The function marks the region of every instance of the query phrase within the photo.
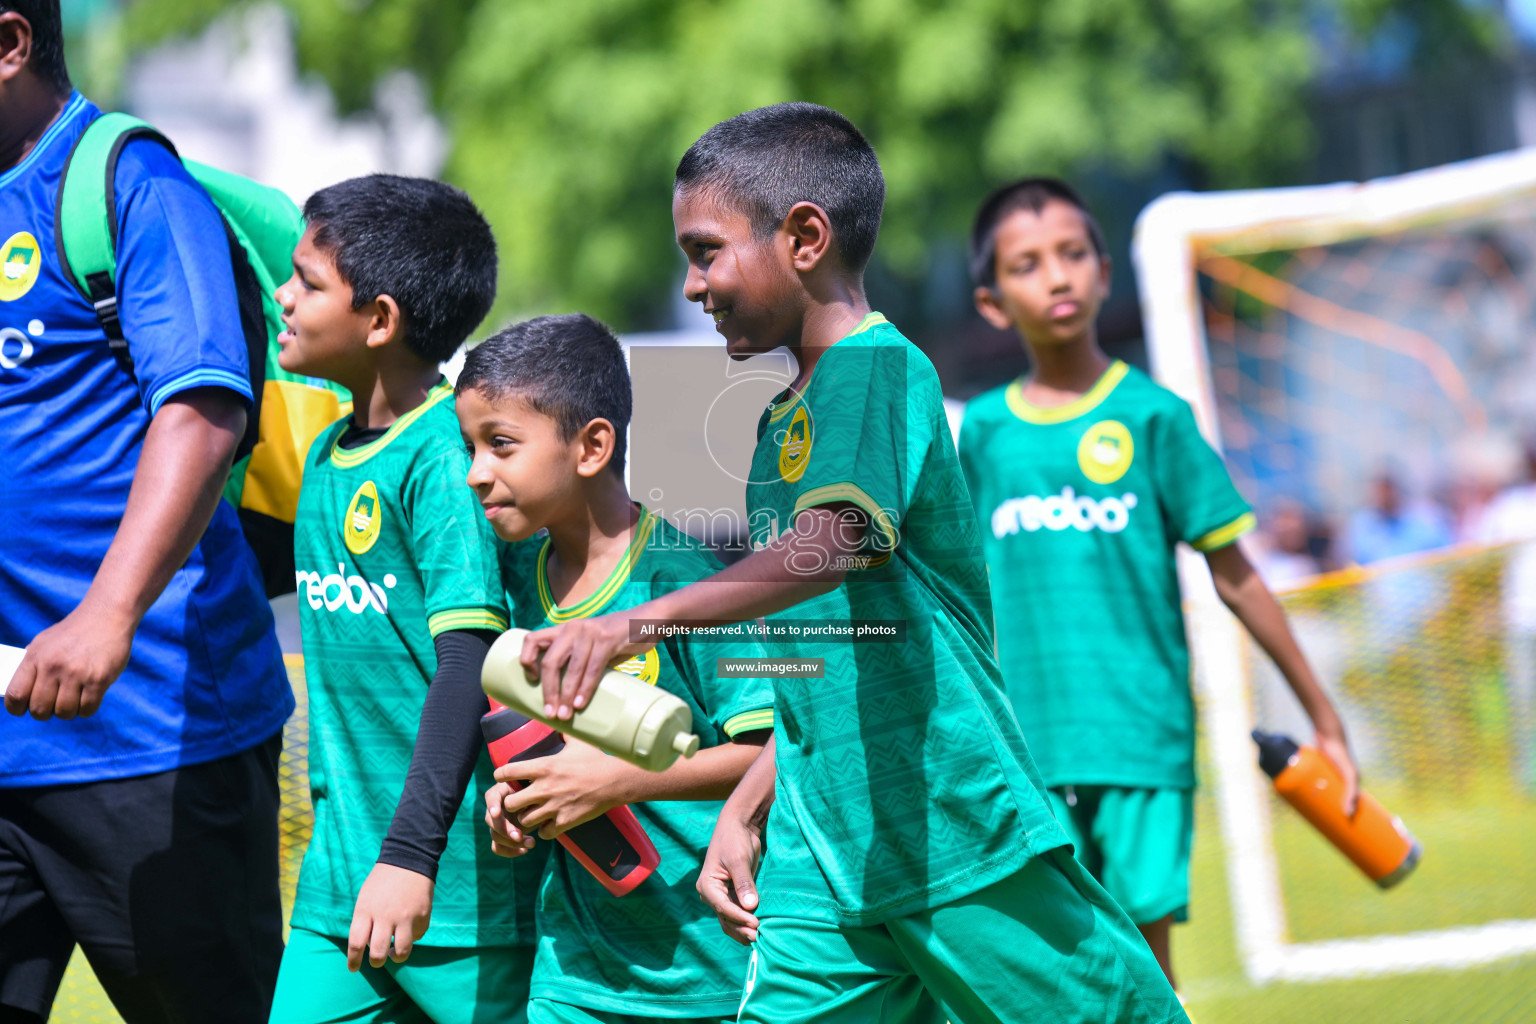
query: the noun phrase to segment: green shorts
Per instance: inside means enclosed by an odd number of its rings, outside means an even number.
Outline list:
[[[528,1005],[528,1024],[652,1024],[661,1019],[673,1024],[725,1024],[718,1015],[692,1018],[682,1018],[670,1016],[652,1017],[593,1009],[541,998],[533,998]]]
[[[1138,926],[1150,924],[1170,915],[1178,922],[1187,921],[1189,896],[1189,861],[1193,829],[1193,791],[1179,788],[1136,788],[1090,785],[1056,787],[1048,790],[1052,810],[1071,840],[1079,860]]]
[[[374,968],[365,961],[357,973],[348,972],[345,941],[295,927],[291,932],[281,963],[270,1020],[272,1024],[467,1024],[524,1024],[534,955],[533,946],[456,947],[415,946],[407,962]]]
[[[939,907],[872,926],[853,927],[802,918],[762,917],[749,965],[739,1021],[766,1024],[977,1024],[1023,1024],[1114,1021],[1118,1024],[1158,1024],[1188,1020],[1140,933],[1064,847],[1031,859],[1018,872],[982,890]]]

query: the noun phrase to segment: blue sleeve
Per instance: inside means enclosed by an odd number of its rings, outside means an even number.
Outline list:
[[[123,147],[114,179],[118,213],[117,280],[120,319],[145,405],[153,416],[170,396],[192,388],[212,386],[227,388],[249,404],[252,398],[247,355],[227,238],[221,215],[209,197],[171,152],[151,140],[135,140]]]

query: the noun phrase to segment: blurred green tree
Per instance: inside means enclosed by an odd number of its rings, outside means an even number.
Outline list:
[[[703,0],[280,0],[293,16],[300,66],[326,79],[344,110],[367,107],[379,78],[403,66],[419,73],[453,139],[445,176],[475,196],[503,241],[499,314],[582,308],[629,330],[662,323],[683,263],[671,240],[669,192],[673,167],[688,144],[713,122],[754,106],[796,98],[824,103],[845,112],[871,136],[888,178],[888,207],[877,259],[895,280],[918,280],[934,239],[961,237],[978,197],[991,185],[1024,173],[1067,173],[1088,165],[1136,174],[1171,154],[1216,187],[1267,183],[1309,150],[1304,91],[1318,61],[1314,37],[1320,6],[1300,0]],[[1458,0],[1337,0],[1323,7],[1330,22],[1358,34],[1405,15],[1437,45],[1487,46],[1493,18]],[[138,0],[124,19],[132,46],[196,30],[243,0]]]

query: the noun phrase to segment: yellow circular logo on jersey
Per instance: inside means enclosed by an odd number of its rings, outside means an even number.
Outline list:
[[[792,416],[781,445],[778,462],[782,479],[788,482],[797,481],[803,474],[807,465],[812,443],[811,421],[805,408],[802,404]]]
[[[41,262],[39,246],[34,236],[24,230],[11,235],[0,249],[0,301],[14,301],[28,292],[38,278]]]
[[[1133,459],[1134,445],[1128,429],[1119,421],[1105,419],[1094,424],[1083,434],[1077,449],[1078,462],[1084,475],[1094,483],[1109,484],[1118,480],[1127,472]]]
[[[370,479],[360,487],[351,499],[344,518],[343,529],[346,547],[355,554],[361,554],[370,550],[377,540],[380,532],[382,516],[376,486]]]
[[[659,656],[655,648],[651,648],[642,654],[631,657],[615,664],[613,668],[618,671],[635,677],[653,686],[657,684],[659,677]]]

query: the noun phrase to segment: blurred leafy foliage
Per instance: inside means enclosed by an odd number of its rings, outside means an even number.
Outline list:
[[[1213,187],[1268,183],[1309,151],[1305,90],[1319,59],[1313,39],[1320,16],[1353,37],[1405,16],[1435,48],[1485,45],[1491,17],[1457,0],[1338,0],[1323,6],[1296,0],[694,0],[280,0],[293,16],[300,66],[327,80],[344,111],[365,108],[380,77],[404,66],[420,74],[454,140],[445,175],[480,202],[502,242],[501,314],[582,308],[629,329],[662,323],[683,264],[671,240],[670,180],[677,159],[696,136],[720,119],[762,104],[801,98],[835,106],[861,126],[875,143],[888,179],[888,206],[877,259],[890,280],[916,282],[924,272],[932,240],[961,238],[985,189],[1016,175],[1095,168],[1135,175],[1172,156]],[[127,11],[126,30],[134,47],[197,30],[242,0],[137,0]]]

